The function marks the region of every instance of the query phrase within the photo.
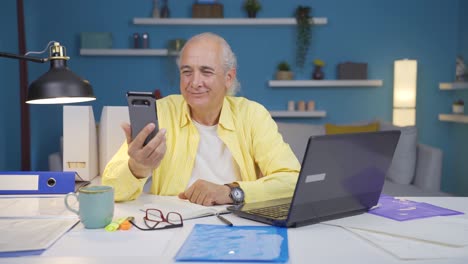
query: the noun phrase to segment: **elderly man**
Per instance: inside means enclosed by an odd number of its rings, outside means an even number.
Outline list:
[[[157,101],[158,119],[160,130],[157,134],[147,145],[143,146],[144,139],[155,129],[155,124],[148,124],[132,142],[130,124],[123,125],[127,140],[107,165],[101,183],[115,187],[115,201],[135,200],[141,193],[148,178],[152,175],[151,193],[158,195],[171,196],[177,195],[194,203],[208,205],[251,202],[292,196],[300,168],[300,164],[288,145],[284,141],[268,111],[258,103],[234,95],[239,86],[236,76],[236,58],[228,43],[220,36],[210,33],[204,33],[193,37],[184,45],[178,63],[180,74],[180,87],[181,95],[171,95]]]

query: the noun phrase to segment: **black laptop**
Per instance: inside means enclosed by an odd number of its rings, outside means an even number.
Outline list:
[[[315,136],[309,138],[293,197],[227,207],[228,210],[242,217],[276,226],[293,227],[301,226],[358,214],[368,211],[372,207],[376,205],[381,194],[386,174],[392,160],[394,152],[400,136],[400,131],[381,131],[377,132]]]

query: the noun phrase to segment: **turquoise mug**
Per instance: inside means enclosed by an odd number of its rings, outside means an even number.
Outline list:
[[[91,229],[103,228],[109,224],[113,220],[114,206],[114,191],[112,187],[108,186],[87,186],[79,189],[77,194],[72,192],[67,194],[64,199],[65,205],[67,209],[77,214],[86,228]],[[74,209],[69,205],[68,201],[71,196],[75,197],[79,203],[78,210]]]

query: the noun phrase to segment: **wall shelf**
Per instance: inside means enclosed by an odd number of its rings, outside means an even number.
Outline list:
[[[269,111],[273,118],[318,118],[325,117],[326,115],[326,111]]]
[[[87,56],[165,56],[176,55],[176,53],[172,53],[170,52],[166,49],[80,49],[80,55]]]
[[[296,23],[295,18],[134,18],[133,23],[137,25],[234,25],[266,25],[264,26],[273,25],[295,25]],[[317,17],[312,19],[314,25],[322,25],[327,24],[328,20],[324,17]]]
[[[439,83],[439,88],[442,90],[453,90],[464,89],[468,89],[468,82],[456,82],[452,83]]]
[[[360,87],[358,86],[367,87],[376,87],[384,85],[382,80],[269,80],[269,87]]]
[[[439,120],[442,121],[452,122],[461,123],[468,123],[468,115],[456,114],[439,114]]]

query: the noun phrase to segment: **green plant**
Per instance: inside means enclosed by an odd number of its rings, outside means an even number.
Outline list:
[[[464,101],[461,99],[456,100],[453,104],[456,105],[464,106]]]
[[[290,71],[290,65],[285,61],[283,61],[279,63],[277,67],[277,70],[280,71]]]
[[[296,64],[299,68],[303,68],[304,66],[311,40],[311,30],[313,25],[310,21],[310,14],[311,8],[307,6],[298,6],[295,12],[295,16],[297,25],[296,46]]]
[[[257,0],[247,0],[245,1],[243,6],[246,11],[255,12],[259,12],[257,11],[261,10],[261,5],[259,1]]]

